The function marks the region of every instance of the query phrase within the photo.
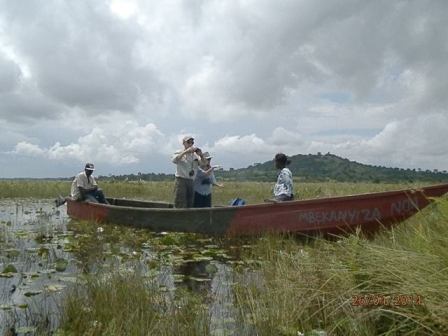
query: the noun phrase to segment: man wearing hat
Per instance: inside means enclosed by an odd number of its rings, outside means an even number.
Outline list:
[[[93,163],[87,163],[85,166],[85,170],[76,175],[72,183],[71,190],[71,197],[76,200],[81,201],[87,201],[97,203],[109,204],[105,198],[103,191],[99,189],[97,184],[92,174],[95,169]]]
[[[204,157],[201,150],[194,146],[194,138],[187,134],[182,140],[184,148],[174,153],[171,161],[176,164],[175,181],[175,187],[174,191],[175,195],[174,204],[176,208],[189,208],[193,206],[193,182],[198,166],[207,163],[207,161]]]

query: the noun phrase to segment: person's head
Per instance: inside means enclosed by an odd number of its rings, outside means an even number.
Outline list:
[[[189,148],[189,147],[193,146],[194,142],[194,138],[191,136],[188,135],[183,138],[183,144],[185,149]]]
[[[211,166],[210,165],[212,157],[209,153],[210,152],[205,152],[204,151],[203,156],[205,160],[206,158],[207,166]]]
[[[277,153],[274,158],[275,166],[277,169],[282,169],[291,163],[290,162],[290,161],[286,155],[282,153]]]
[[[95,170],[94,165],[93,163],[86,163],[85,168],[85,172],[87,176],[93,175],[92,174],[94,170]]]

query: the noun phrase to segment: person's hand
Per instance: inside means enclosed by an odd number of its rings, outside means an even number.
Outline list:
[[[196,147],[192,146],[188,148],[187,148],[185,152],[188,153],[192,153],[196,151],[197,149]]]
[[[215,170],[222,168],[221,167],[220,165],[219,165],[215,165],[211,167]]]

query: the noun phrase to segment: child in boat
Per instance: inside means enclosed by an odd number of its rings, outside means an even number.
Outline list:
[[[212,196],[212,186],[214,185],[220,187],[224,185],[217,183],[214,173],[215,168],[216,169],[220,167],[216,165],[211,167],[211,161],[212,157],[207,151],[203,155],[206,162],[199,166],[194,180],[194,200],[193,207],[198,208],[207,207],[211,207],[212,201],[211,194]]]
[[[290,161],[285,154],[279,153],[275,155],[274,161],[276,168],[280,170],[280,172],[278,176],[277,181],[273,189],[274,197],[274,201],[289,201],[294,199],[293,188],[293,180],[291,171],[286,166],[290,164]]]

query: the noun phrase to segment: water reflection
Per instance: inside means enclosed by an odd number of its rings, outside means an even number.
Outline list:
[[[210,314],[210,330],[213,335],[233,335],[236,329],[236,312],[233,306],[232,284],[234,280],[233,269],[228,262],[238,256],[239,251],[216,239],[188,234],[158,234],[126,227],[72,221],[67,217],[65,207],[55,208],[52,200],[0,200],[0,336],[13,326],[18,331],[33,333],[39,327],[47,331],[55,331],[59,323],[59,314],[65,293],[84,274],[95,274],[109,270],[134,272],[153,279],[160,290],[165,292],[167,301],[173,301],[176,289],[183,288],[202,294],[208,305]]]
[[[1,334],[13,326],[17,332],[33,331],[37,323],[44,321],[49,329],[55,328],[58,321],[56,316],[49,321],[42,317],[55,310],[60,301],[61,296],[59,292],[65,287],[64,282],[56,275],[55,264],[57,259],[66,260],[69,255],[60,248],[66,228],[67,218],[64,212],[57,211],[49,201],[33,200],[20,201],[0,200],[0,330]],[[77,273],[75,268],[67,266],[67,273]]]

